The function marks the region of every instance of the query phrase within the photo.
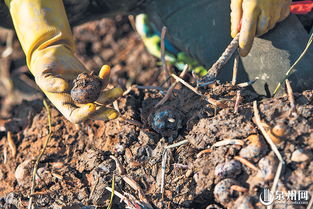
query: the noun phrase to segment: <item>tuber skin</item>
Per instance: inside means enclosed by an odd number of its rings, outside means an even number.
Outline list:
[[[73,87],[71,90],[71,96],[73,100],[77,103],[82,104],[90,103],[96,101],[98,98],[100,94],[102,87],[102,80],[97,76],[92,74],[84,73],[80,73],[77,77],[73,82]]]

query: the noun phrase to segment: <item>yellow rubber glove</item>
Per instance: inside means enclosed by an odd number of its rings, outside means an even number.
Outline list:
[[[239,51],[241,56],[246,56],[249,52],[252,46],[253,42],[255,36],[260,36],[272,29],[277,23],[285,19],[289,15],[290,11],[289,7],[292,0],[231,0],[231,34],[234,38],[240,30],[239,47]]]
[[[23,49],[25,53],[28,67],[35,78],[36,82],[49,99],[64,116],[73,123],[79,123],[89,118],[106,120],[115,118],[119,115],[116,110],[104,107],[103,105],[113,101],[122,94],[122,89],[116,88],[101,92],[99,99],[100,103],[76,104],[71,97],[70,90],[73,85],[73,81],[79,73],[88,72],[86,69],[74,55],[74,42],[62,0],[5,0],[6,3],[9,8],[16,32]],[[104,89],[109,80],[110,70],[109,66],[104,66],[100,71],[99,77],[101,77]]]

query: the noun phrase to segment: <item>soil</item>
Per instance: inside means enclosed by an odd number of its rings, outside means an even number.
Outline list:
[[[118,16],[114,19],[104,19],[85,24],[73,29],[77,48],[77,55],[90,71],[98,71],[104,63],[112,66],[110,86],[120,86],[129,92],[116,102],[121,115],[118,119],[107,122],[99,121],[89,121],[76,125],[69,122],[50,104],[52,134],[46,150],[40,162],[35,180],[36,184],[33,205],[37,208],[107,208],[110,202],[111,193],[106,187],[111,188],[114,181],[115,191],[119,192],[139,208],[266,208],[260,202],[259,195],[263,192],[263,188],[271,188],[278,167],[279,161],[255,123],[252,101],[258,99],[258,106],[263,125],[276,145],[285,163],[278,183],[277,190],[286,194],[290,191],[306,191],[313,192],[313,90],[294,94],[296,106],[293,110],[287,95],[268,99],[258,97],[252,91],[227,84],[215,84],[199,91],[207,97],[202,97],[185,87],[179,84],[168,101],[159,106],[154,107],[164,96],[166,89],[152,89],[148,86],[160,87],[166,77],[162,70],[158,60],[149,54],[136,33],[132,31],[127,18]],[[0,208],[28,208],[32,171],[36,159],[49,133],[48,114],[42,103],[42,95],[36,87],[25,65],[24,56],[18,43],[15,38],[13,45],[14,53],[6,58],[1,58],[2,68],[7,69],[13,79],[14,89],[1,94],[0,151]],[[126,201],[114,196],[112,208],[127,208]],[[12,133],[12,138],[16,148],[15,157],[7,137],[8,130]],[[237,112],[233,111],[239,90],[242,98]],[[5,37],[0,37],[0,52],[5,51]],[[288,205],[288,208],[306,208],[308,204]],[[184,79],[193,85],[195,79],[189,74]],[[239,157],[248,160],[256,169],[240,161]],[[163,196],[161,192],[162,179],[162,171],[165,175]],[[172,148],[165,149],[168,145],[183,142]],[[28,100],[7,99],[17,96]],[[147,86],[139,89],[132,84]],[[273,208],[285,208],[281,203]],[[172,66],[173,73],[179,74]]]

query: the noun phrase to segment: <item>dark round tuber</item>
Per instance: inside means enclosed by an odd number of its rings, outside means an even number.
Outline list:
[[[96,101],[99,97],[102,86],[102,82],[100,78],[97,76],[92,74],[84,73],[80,73],[77,77],[73,82],[73,87],[71,90],[71,96],[74,101],[81,104],[84,104]]]

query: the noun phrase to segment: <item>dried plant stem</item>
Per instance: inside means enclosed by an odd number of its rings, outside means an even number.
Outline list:
[[[8,131],[7,134],[7,140],[12,153],[13,158],[15,158],[17,151],[16,146],[12,137],[11,131]]]
[[[237,49],[239,44],[239,32],[233,40],[232,40],[223,53],[220,57],[212,66],[208,71],[208,73],[202,80],[206,81],[215,80],[219,72],[230,59],[234,53]]]
[[[51,114],[50,109],[46,101],[47,100],[43,100],[43,103],[47,111],[48,123],[48,135],[45,141],[42,149],[39,155],[38,156],[36,161],[34,167],[32,175],[32,184],[30,192],[30,197],[28,207],[28,209],[32,209],[32,205],[33,195],[35,188],[36,184],[35,180],[38,168],[39,163],[46,149],[48,143],[52,135],[51,120]]]
[[[7,162],[7,157],[8,159],[7,154],[7,149],[8,148],[4,147],[3,154],[3,164],[6,164]]]
[[[126,197],[119,192],[118,191],[114,191],[114,194],[120,198],[121,199],[126,199]],[[110,187],[105,187],[108,191],[113,192],[112,188]]]
[[[169,74],[166,79],[164,81],[163,80],[159,86],[162,87],[169,81],[170,78],[171,80],[171,76]]]
[[[63,180],[65,178],[63,176],[59,174],[54,172],[50,172],[52,176],[60,180]]]
[[[166,146],[164,149],[164,151],[162,155],[161,170],[162,168],[161,173],[161,190],[160,188],[161,192],[162,200],[164,199],[164,191],[165,181],[165,177],[166,163],[169,149],[177,147],[182,145],[188,143],[188,140],[184,140],[180,141],[171,145]]]
[[[236,85],[237,79],[238,68],[239,62],[239,54],[236,54],[234,61],[233,71],[232,80],[232,85]]]
[[[90,192],[89,199],[91,199],[97,186],[99,182],[99,175],[96,180],[96,181],[92,187]]]
[[[307,52],[309,48],[313,41],[313,34],[312,32],[305,48],[301,54],[291,67],[289,69],[286,73],[284,78],[279,82],[276,88],[273,93],[273,96],[275,96],[280,88],[288,77],[292,74],[293,71],[295,66],[297,65]]]
[[[107,208],[107,209],[111,209],[113,202],[114,195],[115,189],[115,177],[113,173],[112,182],[112,188],[111,193],[110,202]]]
[[[243,88],[247,87],[253,84],[258,80],[256,79],[254,79],[250,81],[237,84],[238,87]]]
[[[241,95],[241,91],[239,90],[238,89],[236,96],[235,106],[234,109],[234,113],[238,113],[239,105],[242,99]]]
[[[246,159],[240,156],[235,156],[234,159],[240,162],[244,165],[245,165],[250,168],[256,171],[257,171],[260,169],[258,168],[249,161]]]
[[[138,183],[130,177],[128,176],[124,167],[123,166],[116,157],[111,155],[110,158],[114,160],[116,164],[116,166],[118,173],[127,184],[131,187],[138,192],[139,198],[142,201],[150,207],[152,208],[145,195],[142,189]]]
[[[164,198],[164,192],[165,178],[166,162],[167,161],[168,149],[165,149],[163,154],[162,157],[161,169],[162,167],[161,174],[161,191],[162,201]]]
[[[126,171],[122,164],[119,162],[118,158],[114,157],[116,156],[111,155],[110,158],[114,160],[116,164],[116,168],[118,172],[119,175],[126,175]]]
[[[171,74],[171,75],[175,80],[180,82],[196,94],[200,96],[204,99],[209,103],[214,106],[220,106],[224,108],[228,106],[224,105],[224,101],[218,100],[216,100],[208,96],[206,96],[202,94],[195,88],[186,82],[186,81],[179,77],[174,74]]]
[[[204,153],[208,153],[212,152],[212,149],[208,148],[206,149],[205,149],[199,152],[196,156],[198,158],[202,157],[202,155],[206,154]]]
[[[130,86],[123,92],[123,96],[126,96],[127,95],[133,90],[134,86],[132,85]]]
[[[114,190],[113,192],[112,188],[108,187],[106,187],[106,189],[121,199],[121,201],[123,201],[129,208],[133,208],[135,207],[134,203],[135,205],[134,201],[133,203],[132,200],[129,199],[125,196],[119,192]]]
[[[128,18],[132,28],[136,33],[138,33],[136,28],[135,17],[133,15],[129,15]]]
[[[166,146],[165,149],[169,149],[177,147],[182,145],[188,143],[188,140],[184,140],[180,141],[176,143]]]
[[[167,67],[165,55],[165,37],[167,30],[166,26],[163,26],[161,33],[161,55],[162,67],[165,72],[166,72],[166,76],[169,77],[170,73],[168,68]],[[171,84],[171,80],[168,80],[169,87]]]
[[[233,191],[244,192],[245,193],[249,191],[247,188],[237,185],[232,185],[230,189]]]
[[[157,108],[159,106],[164,104],[170,97],[174,89],[179,82],[178,81],[174,81],[176,82],[172,83],[166,94],[154,107]],[[182,78],[185,76],[188,70],[189,66],[186,64],[183,71],[182,72],[179,77]]]
[[[171,75],[175,80],[180,82],[191,90],[195,93],[200,96],[205,96],[203,95],[197,91],[197,89],[193,87],[184,80],[176,75],[175,74],[171,74]]]
[[[258,127],[261,131],[266,140],[269,144],[271,148],[279,160],[280,161],[276,172],[271,190],[271,192],[275,193],[277,186],[284,162],[282,157],[277,147],[274,143],[271,138],[262,125],[262,124],[259,112],[257,105],[257,101],[254,101],[253,105],[255,120]],[[268,206],[268,208],[272,208],[274,206],[270,205],[272,206]]]
[[[287,91],[288,99],[290,103],[291,111],[292,112],[296,113],[296,108],[295,101],[292,88],[290,83],[288,79],[286,79],[286,87]]]
[[[219,141],[213,144],[212,147],[212,148],[214,147],[218,147],[228,145],[238,145],[242,146],[244,145],[244,141],[240,139],[224,139],[226,140]]]
[[[109,187],[106,187],[107,190],[113,193],[115,193],[113,194],[117,196],[121,199],[124,200],[125,199],[126,201],[127,198],[119,192],[111,190],[113,189]]]

